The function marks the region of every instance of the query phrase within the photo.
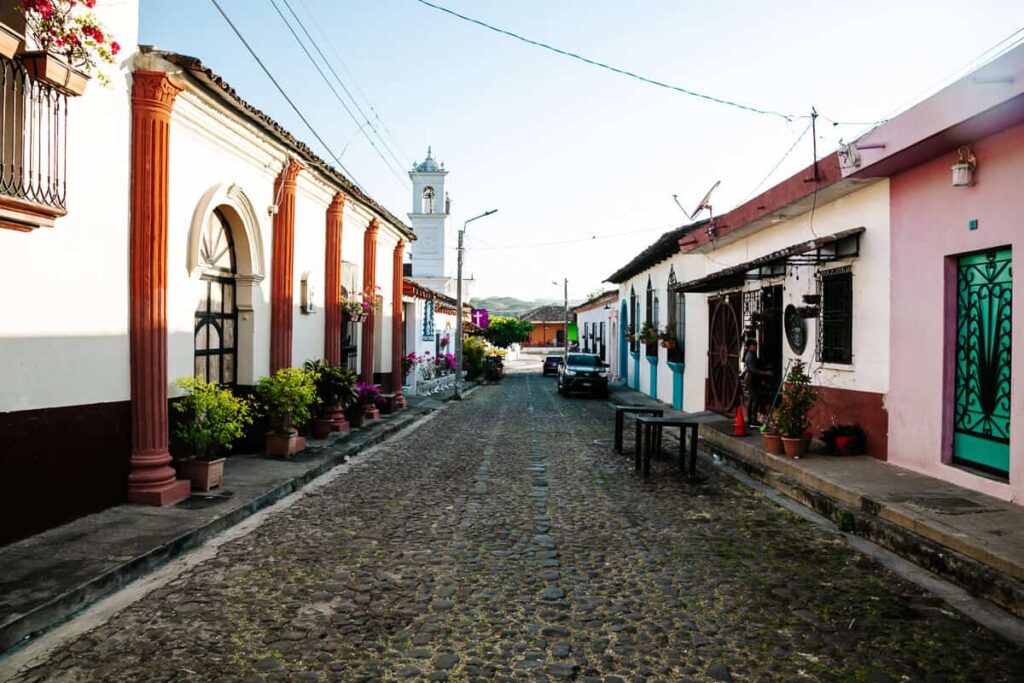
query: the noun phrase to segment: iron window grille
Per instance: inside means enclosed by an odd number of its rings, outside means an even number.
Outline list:
[[[0,107],[2,111],[0,134],[0,194],[64,211],[66,207],[67,96],[49,85],[31,78],[22,64],[18,61],[0,57]]]
[[[645,322],[656,330],[656,300],[652,283],[649,276],[647,284],[645,307]],[[657,356],[657,339],[652,343],[645,343],[645,354],[648,356]]]
[[[635,353],[639,350],[639,333],[640,329],[639,320],[639,307],[635,289],[631,286],[630,299],[630,306],[632,339],[630,342],[630,350]]]
[[[820,310],[817,328],[817,360],[821,362],[852,365],[853,297],[851,267],[845,266],[817,272],[818,292],[820,296]]]

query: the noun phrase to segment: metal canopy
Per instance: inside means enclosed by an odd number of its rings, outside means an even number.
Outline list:
[[[739,286],[748,280],[756,280],[784,275],[786,266],[813,266],[859,256],[860,235],[865,231],[865,227],[858,227],[790,246],[740,264],[732,266],[706,276],[677,285],[674,289],[679,292],[708,293]]]

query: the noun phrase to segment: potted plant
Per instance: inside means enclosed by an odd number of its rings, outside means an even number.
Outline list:
[[[807,305],[798,307],[796,309],[799,316],[804,319],[811,319],[819,317],[820,309],[818,306]]]
[[[222,484],[225,458],[221,456],[222,451],[228,450],[235,441],[243,436],[247,427],[252,423],[252,408],[247,400],[234,396],[230,390],[215,383],[207,383],[204,378],[180,378],[176,384],[185,391],[185,395],[172,403],[173,410],[181,415],[182,419],[175,424],[173,435],[189,446],[191,454],[177,463],[177,469],[180,474],[191,481],[193,490],[207,491]]]
[[[819,306],[821,302],[821,294],[808,294],[802,296],[803,302],[810,306]]]
[[[644,322],[639,333],[639,340],[645,344],[652,344],[657,342],[658,338],[657,332],[649,322]]]
[[[866,435],[863,429],[857,424],[834,424],[821,432],[822,439],[828,452],[834,452],[838,455],[856,455],[863,454],[866,450]]]
[[[99,61],[112,64],[121,47],[107,35],[90,10],[95,6],[96,0],[21,0],[20,9],[25,17],[27,29],[40,49],[26,52],[20,58],[32,78],[48,83],[60,91],[72,96],[81,95],[93,74],[103,84],[109,84],[109,80],[98,68]]]
[[[764,423],[761,427],[761,434],[764,447],[767,452],[774,455],[783,455],[785,452],[781,436],[779,432],[778,419],[778,410],[773,410],[767,417]]]
[[[667,349],[673,349],[677,346],[678,342],[675,331],[672,327],[666,327],[657,335],[661,341],[661,346]]]
[[[341,302],[342,315],[346,317],[353,322],[360,322],[365,319],[369,310],[369,306],[364,304],[360,298],[352,297],[344,297]]]
[[[260,378],[256,386],[256,393],[259,403],[268,418],[271,428],[267,435],[267,454],[289,457],[302,450],[302,445],[296,429],[309,419],[311,406],[318,402],[314,376],[298,368],[281,368],[273,376]]]
[[[354,400],[346,410],[349,420],[354,427],[361,427],[365,424],[365,420],[368,412],[372,410],[377,410],[379,415],[379,407],[383,403],[383,399],[378,388],[374,385],[360,382],[356,386],[356,395]]]
[[[792,458],[800,458],[806,451],[807,445],[804,436],[809,424],[809,412],[816,400],[818,394],[812,385],[804,363],[798,359],[793,364],[784,382],[778,421],[786,456]]]
[[[312,434],[314,438],[321,439],[325,438],[333,431],[349,432],[349,424],[345,419],[344,410],[355,398],[356,374],[344,368],[324,361],[316,360],[306,362],[304,367],[307,373],[313,374],[319,405],[318,415],[312,421]]]
[[[384,299],[379,286],[372,287],[360,292],[361,301],[367,311],[381,311],[383,307],[383,301]]]

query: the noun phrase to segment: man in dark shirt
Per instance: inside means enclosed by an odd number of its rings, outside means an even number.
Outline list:
[[[772,376],[770,370],[764,367],[757,356],[758,344],[756,340],[751,339],[746,341],[743,359],[744,370],[743,375],[743,384],[746,395],[746,401],[745,410],[748,423],[752,428],[760,426],[760,413],[764,403],[761,395],[762,377]]]

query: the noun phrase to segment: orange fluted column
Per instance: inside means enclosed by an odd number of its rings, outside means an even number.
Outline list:
[[[360,377],[362,382],[372,385],[374,378],[374,350],[375,324],[378,312],[373,307],[362,324],[361,339],[361,370]],[[376,285],[376,252],[379,221],[375,217],[370,222],[364,234],[363,277],[363,292],[374,293]]]
[[[392,316],[392,355],[391,390],[395,395],[395,406],[401,408],[406,406],[405,398],[401,390],[403,385],[402,361],[404,341],[403,330],[403,264],[404,242],[400,240],[393,251],[393,280],[392,287],[393,291]]]
[[[345,196],[337,192],[326,212],[325,297],[325,360],[334,366],[341,363],[341,329],[342,319],[340,306],[342,286],[341,277],[342,245],[343,215]]]
[[[167,278],[169,121],[174,99],[180,90],[163,72],[134,72],[132,90],[132,139],[130,253],[130,373],[132,441],[127,497],[129,503],[156,505],[172,504],[190,495],[190,482],[177,478],[168,449],[167,352]]]
[[[273,221],[271,303],[270,372],[274,374],[278,369],[291,367],[292,340],[295,198],[296,178],[304,166],[292,157],[275,181],[274,192],[278,208]]]

